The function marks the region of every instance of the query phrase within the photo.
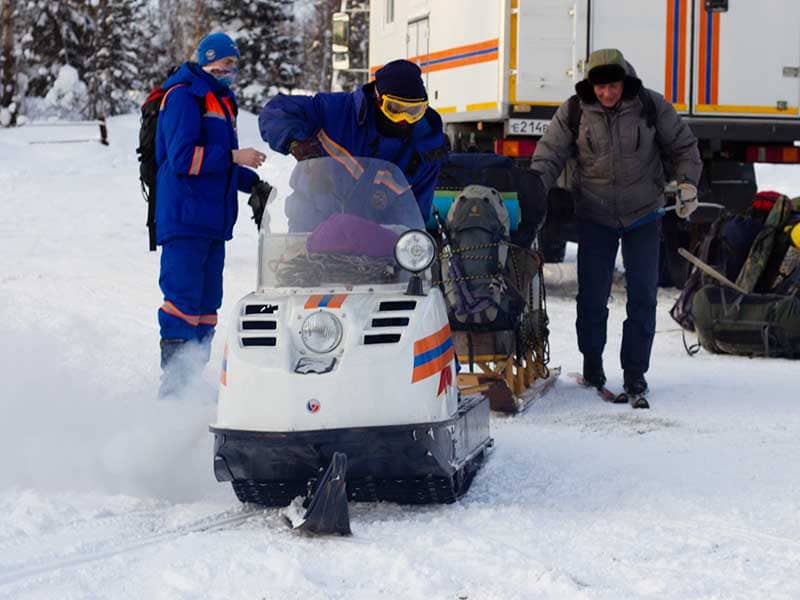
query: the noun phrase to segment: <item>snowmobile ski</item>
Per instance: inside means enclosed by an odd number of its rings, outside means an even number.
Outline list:
[[[346,483],[347,458],[346,454],[334,451],[332,459],[327,469],[317,485],[305,514],[300,522],[292,525],[294,529],[320,535],[330,534],[351,535]]]
[[[592,385],[585,380],[582,375],[576,372],[573,372],[568,375],[576,380],[579,385],[585,388],[595,390],[598,395],[606,402],[617,404],[628,403],[628,397],[623,398],[624,394],[617,394],[604,386],[598,387]]]

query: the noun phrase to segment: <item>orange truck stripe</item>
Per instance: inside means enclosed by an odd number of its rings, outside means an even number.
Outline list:
[[[665,86],[664,95],[667,100],[671,101],[673,97],[674,87],[675,84],[673,74],[675,64],[674,55],[675,49],[674,45],[675,9],[675,4],[674,0],[666,0],[666,6],[667,10],[666,25],[665,76]]]
[[[678,57],[679,62],[678,67],[678,72],[679,78],[677,83],[678,89],[678,104],[686,104],[687,47],[686,42],[687,33],[688,13],[689,8],[687,4],[687,0],[680,0],[679,40]]]
[[[715,105],[719,103],[718,95],[719,87],[719,60],[720,38],[720,13],[716,12],[712,16],[712,30],[713,34],[712,45],[711,74],[711,104]]]
[[[698,61],[698,104],[709,104],[708,99],[706,96],[706,88],[705,84],[707,72],[706,58],[707,50],[707,11],[701,7],[700,10],[699,36]]]

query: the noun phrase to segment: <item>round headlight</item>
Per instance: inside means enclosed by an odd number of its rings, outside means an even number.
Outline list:
[[[432,237],[427,233],[420,230],[409,230],[401,235],[397,241],[395,247],[395,258],[398,264],[404,269],[413,273],[418,273],[423,271],[429,267],[433,261],[435,256],[435,243]]]
[[[325,311],[318,311],[307,316],[302,324],[300,333],[302,342],[306,347],[310,351],[321,354],[330,352],[336,348],[341,342],[343,329],[340,320],[332,313]]]

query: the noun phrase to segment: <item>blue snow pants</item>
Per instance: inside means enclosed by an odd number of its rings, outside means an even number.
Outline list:
[[[620,241],[625,271],[627,298],[626,311],[627,317],[624,323],[620,358],[622,369],[629,372],[643,374],[647,372],[655,331],[661,222],[660,217],[628,230],[619,230],[583,220],[578,222],[578,257],[577,261],[578,279],[577,314],[576,325],[579,349],[584,356],[600,357],[606,344],[608,311],[607,304],[611,289],[615,262]]]
[[[161,339],[197,340],[202,343],[209,342],[217,322],[217,311],[221,305],[223,292],[223,271],[225,252],[225,241],[200,238],[177,238],[162,244],[161,267],[159,282],[165,301],[158,311]]]

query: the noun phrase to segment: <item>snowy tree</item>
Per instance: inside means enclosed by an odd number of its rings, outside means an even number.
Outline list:
[[[159,67],[163,77],[170,68],[179,65],[188,60],[194,60],[194,52],[201,38],[213,29],[213,24],[210,19],[210,6],[208,1],[186,0],[159,0],[157,15],[161,30],[159,37],[161,50]]]
[[[297,24],[298,36],[302,39],[300,63],[306,66],[301,72],[298,78],[298,87],[310,91],[331,91],[332,63],[332,14],[340,9],[341,0],[295,0],[295,16]]]
[[[363,70],[368,69],[369,15],[369,0],[350,0],[347,5],[350,15],[350,65],[353,70],[337,72],[337,79],[332,86],[336,89],[350,91],[367,81],[367,73]]]
[[[19,102],[17,80],[16,59],[14,50],[16,36],[15,26],[16,16],[16,0],[1,0],[0,15],[0,126],[15,125]]]
[[[88,115],[95,118],[127,112],[135,108],[137,103],[131,93],[144,88],[148,83],[142,76],[142,66],[152,61],[155,52],[151,46],[146,27],[146,0],[96,0],[90,4],[90,14],[93,24],[89,55],[86,60],[84,78],[88,86],[90,103]]]
[[[297,78],[301,71],[299,60],[300,41],[294,26],[293,4],[284,0],[250,0],[228,1],[215,0],[211,14],[222,30],[235,38],[241,54],[240,69],[238,77],[239,101],[244,109],[255,111],[260,110],[268,96],[278,88],[291,89],[297,86]]]
[[[52,86],[61,66],[66,64],[75,67],[81,76],[85,71],[85,60],[89,54],[87,47],[90,42],[92,25],[88,12],[88,2],[80,2],[76,0],[64,0],[57,2],[46,0],[29,0],[20,3],[19,19],[26,24],[25,33],[21,39],[21,48],[20,67],[24,68],[28,81],[27,93],[34,96],[44,96]]]

